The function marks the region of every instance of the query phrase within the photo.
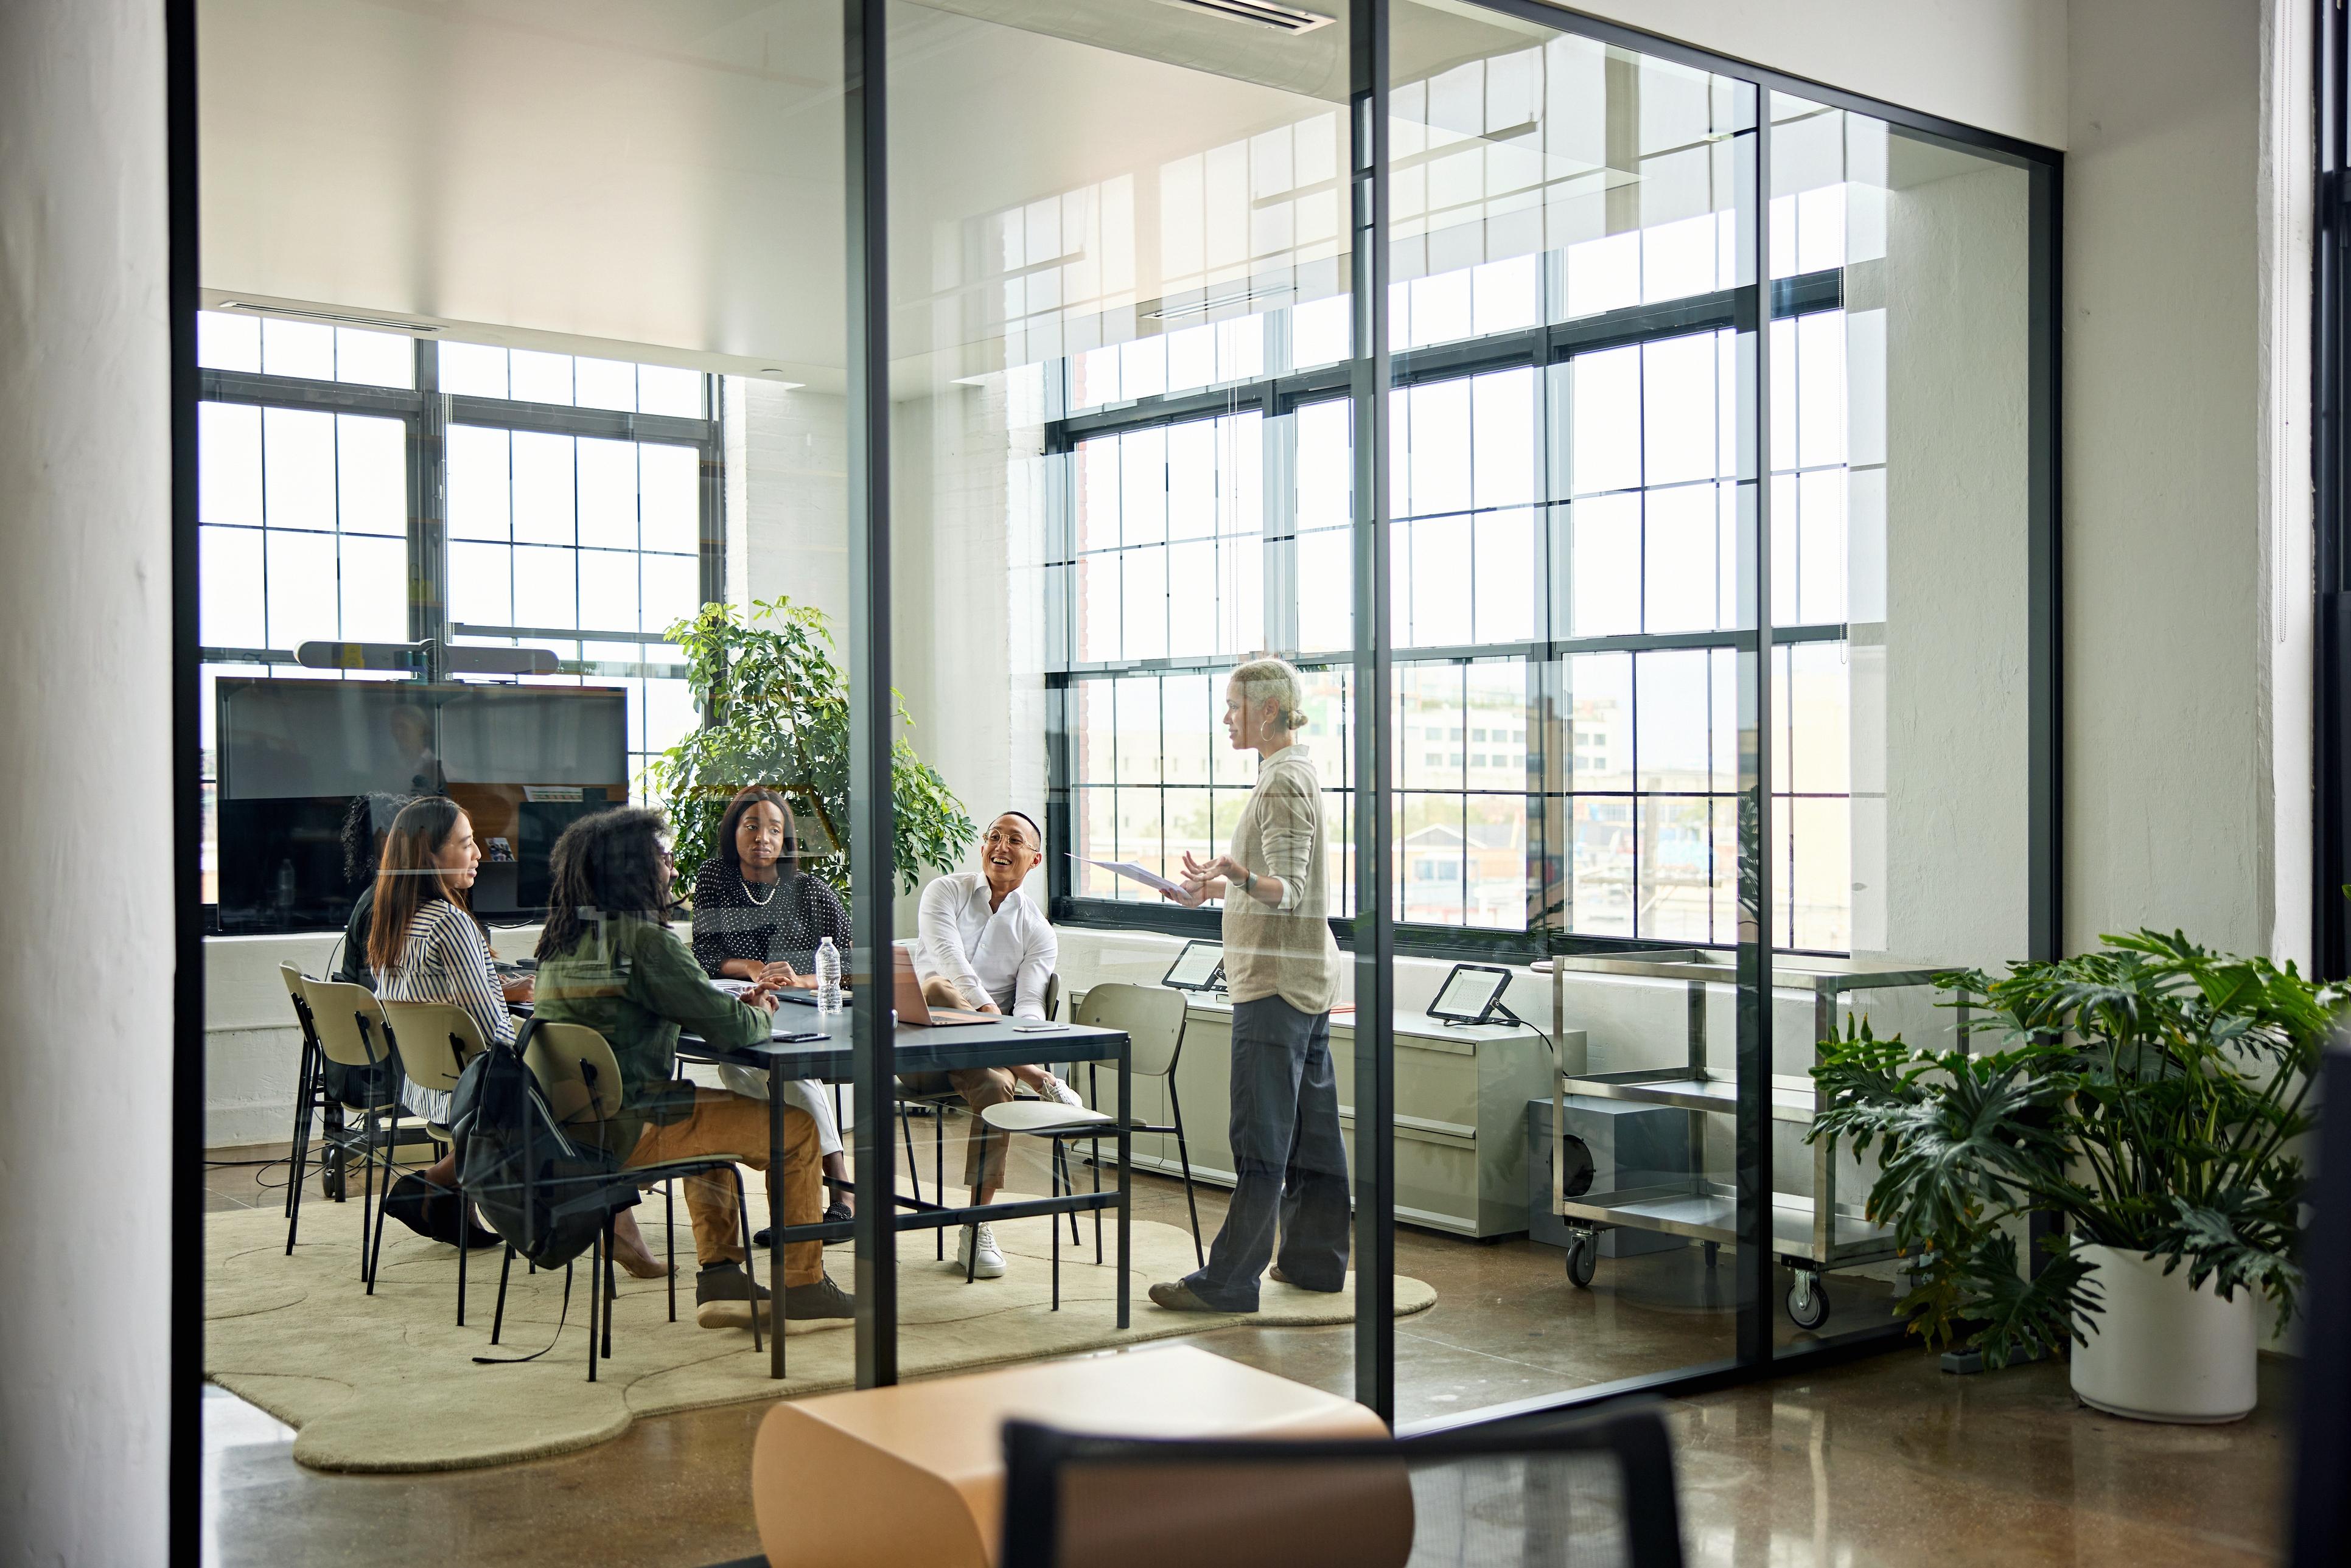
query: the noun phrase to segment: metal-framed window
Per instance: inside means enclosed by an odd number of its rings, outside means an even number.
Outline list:
[[[722,451],[714,379],[695,371],[208,311],[199,319],[201,633],[206,900],[212,902],[213,680],[224,673],[315,679],[405,679],[392,674],[300,668],[293,650],[306,640],[423,643],[428,676],[447,678],[447,648],[468,645],[546,648],[556,655],[555,674],[518,677],[528,684],[619,685],[630,695],[628,764],[633,789],[650,761],[695,722],[684,664],[662,654],[664,628],[725,592]]]
[[[1402,944],[1423,950],[1627,940],[1729,945],[1736,922],[1735,553],[1737,435],[1729,408],[1738,296],[1730,289],[1431,342],[1443,330],[1556,317],[1594,298],[1593,265],[1556,253],[1416,279],[1395,289],[1404,329],[1393,397],[1395,853],[1390,881]],[[1253,778],[1217,734],[1220,674],[1259,648],[1289,649],[1308,678],[1332,824],[1352,821],[1352,524],[1350,409],[1336,369],[1309,369],[1204,391],[1149,395],[1067,415],[1046,431],[1067,491],[1054,569],[1067,573],[1065,658],[1053,674],[1050,848],[1056,919],[1188,931],[1215,918],[1155,902],[1085,862],[1216,853]],[[1842,763],[1846,622],[1844,487],[1855,465],[1842,438],[1847,338],[1843,264],[1774,280],[1775,391],[1775,797],[1781,803],[1779,912],[1787,947],[1840,952],[1852,946],[1850,902],[1840,897],[1850,785]],[[1275,357],[1297,336],[1283,312],[1224,323],[1216,348],[1268,343]],[[1354,915],[1352,840],[1340,831],[1331,848],[1337,934]],[[1110,382],[1095,351],[1069,361],[1072,404]],[[1170,592],[1174,581],[1214,584],[1213,611]]]

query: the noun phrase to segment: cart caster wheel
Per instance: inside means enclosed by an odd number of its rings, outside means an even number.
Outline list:
[[[1571,1283],[1579,1290],[1588,1290],[1592,1284],[1596,1267],[1596,1239],[1587,1235],[1578,1238],[1572,1243],[1565,1264],[1566,1274]]]
[[[322,1162],[319,1179],[321,1196],[328,1200],[338,1203],[345,1202],[346,1187],[343,1170],[340,1162]]]
[[[1817,1330],[1828,1321],[1831,1313],[1831,1303],[1823,1284],[1817,1275],[1808,1270],[1797,1270],[1787,1298],[1786,1306],[1788,1316],[1797,1327],[1807,1330]]]

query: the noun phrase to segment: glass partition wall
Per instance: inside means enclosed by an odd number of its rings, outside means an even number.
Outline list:
[[[204,674],[285,676],[300,641],[426,644],[444,683],[472,657],[529,663],[525,681],[621,688],[628,797],[679,809],[695,789],[647,770],[723,709],[662,639],[678,616],[781,597],[826,617],[849,702],[845,752],[804,799],[802,838],[844,882],[856,1062],[842,1106],[860,1193],[960,1198],[974,1123],[919,1107],[900,1123],[889,946],[916,937],[922,897],[892,873],[984,871],[977,848],[911,781],[909,749],[978,831],[1009,810],[1042,824],[1028,892],[1056,926],[1063,1021],[1123,984],[1158,993],[1185,943],[1220,940],[1218,910],[1179,907],[1149,883],[1229,850],[1260,765],[1227,734],[1227,677],[1261,655],[1299,669],[1339,977],[1327,1053],[1352,1216],[1343,1291],[1264,1287],[1254,1319],[1194,1322],[1151,1305],[1144,1288],[1193,1272],[1233,1204],[1232,999],[1211,988],[1185,996],[1181,1055],[1134,1083],[1132,1313],[1119,1325],[1102,1270],[1073,1268],[1045,1315],[1053,1220],[1031,1214],[996,1228],[1037,1355],[1173,1338],[1363,1399],[1400,1426],[1442,1426],[1747,1369],[1896,1329],[1896,1260],[1859,1212],[1872,1172],[1805,1142],[1817,1041],[1865,1016],[1878,1033],[1951,1037],[1937,972],[2049,953],[2054,932],[2054,156],[1531,4],[1407,0],[1257,4],[852,0],[672,42],[762,72],[779,38],[803,61],[741,140],[773,141],[766,193],[710,243],[789,308],[707,314],[725,372],[688,371],[683,325],[642,361],[210,315],[204,319]],[[956,1254],[956,1231],[891,1234],[884,1204],[865,1200],[832,1275],[857,1291],[856,1380],[895,1382]],[[1008,1199],[1116,1183],[1111,1149],[1015,1137],[999,1182]],[[1438,994],[1459,962],[1505,971],[1482,1018],[1445,1017]],[[1037,1059],[1113,1110],[1115,1075],[1058,1061],[1040,1033]],[[1094,1230],[1062,1220],[1062,1261],[1092,1265]]]
[[[1853,1020],[1949,1037],[1932,973],[2035,951],[2047,938],[2049,463],[2045,319],[2053,173],[2031,150],[1786,91],[1765,74],[1537,9],[1400,0],[1244,36],[1231,21],[1081,7],[1046,22],[970,5],[891,8],[894,676],[941,749],[1047,806],[1047,881],[1071,986],[1158,982],[1185,940],[1217,940],[1217,913],[1179,909],[1120,866],[1171,876],[1227,849],[1258,767],[1224,733],[1224,679],[1242,659],[1279,653],[1301,670],[1324,810],[1332,920],[1349,963],[1331,1039],[1357,1202],[1381,1208],[1366,1250],[1398,1316],[1391,1328],[1248,1326],[1199,1343],[1429,1422],[1809,1349],[1890,1327],[1895,1261],[1858,1212],[1870,1176],[1804,1142],[1815,1041]],[[1228,1007],[1195,997],[1175,1086],[1189,1135],[1138,1138],[1138,1221],[1185,1224],[1184,1167],[1212,1239],[1231,1186]],[[1508,966],[1510,1023],[1462,1030],[1426,1012],[1451,959]],[[1385,62],[1374,84],[1350,33],[1370,26]],[[1367,1051],[1374,973],[1393,1016]],[[1165,1123],[1176,1103],[1150,1082],[1138,1114]],[[1363,447],[1374,384],[1384,430]]]

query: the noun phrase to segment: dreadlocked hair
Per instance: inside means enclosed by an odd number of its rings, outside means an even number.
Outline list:
[[[565,829],[550,850],[548,915],[535,954],[541,962],[570,954],[600,916],[625,914],[665,925],[667,922],[661,841],[668,828],[663,814],[648,808],[624,807],[584,817]]]

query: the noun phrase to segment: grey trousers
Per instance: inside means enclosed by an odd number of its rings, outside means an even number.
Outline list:
[[[1351,1236],[1350,1188],[1329,1041],[1329,1014],[1306,1015],[1275,996],[1235,1005],[1232,1023],[1230,1141],[1238,1179],[1224,1223],[1212,1244],[1207,1266],[1185,1281],[1202,1301],[1223,1311],[1251,1311],[1258,1306],[1260,1279],[1280,1241],[1279,1263],[1287,1280],[1302,1288],[1335,1291],[1344,1288]]]

